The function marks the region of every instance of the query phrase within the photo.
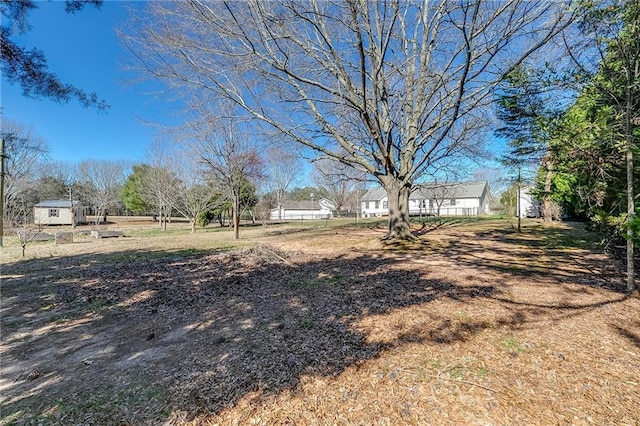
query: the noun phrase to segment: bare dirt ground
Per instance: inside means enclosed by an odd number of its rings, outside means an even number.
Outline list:
[[[161,234],[150,228],[125,228],[125,239],[95,240],[78,236],[74,244],[55,246],[48,242],[29,245],[27,261],[17,257],[19,247],[2,249],[0,376],[1,424],[294,424],[298,425],[493,424],[640,424],[640,298],[625,295],[621,270],[603,254],[591,236],[577,225],[546,226],[530,220],[519,235],[506,220],[482,221],[416,228],[421,242],[386,246],[379,240],[385,231],[377,227],[291,226],[247,229],[239,243],[233,242],[229,231],[186,234],[183,229]]]

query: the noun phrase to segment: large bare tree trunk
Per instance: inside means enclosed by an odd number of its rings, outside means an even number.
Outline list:
[[[383,185],[387,193],[388,199],[388,209],[389,213],[388,232],[385,238],[386,240],[399,239],[412,239],[416,238],[411,232],[409,212],[409,203],[410,187],[403,185],[395,179],[384,179]]]

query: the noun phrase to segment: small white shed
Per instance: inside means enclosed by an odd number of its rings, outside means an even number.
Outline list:
[[[532,186],[521,188],[520,195],[520,218],[537,218],[542,216],[540,201],[531,194],[536,188]]]
[[[280,209],[276,208],[270,211],[270,220],[314,219],[326,219],[334,217],[332,211],[334,208],[333,204],[328,200],[323,198],[317,201],[291,201],[283,203]]]
[[[86,222],[86,207],[79,201],[59,200],[47,200],[39,203],[34,206],[34,222],[43,225],[74,225],[80,223]]]

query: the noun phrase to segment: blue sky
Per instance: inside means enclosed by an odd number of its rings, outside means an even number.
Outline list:
[[[152,94],[162,90],[160,83],[131,84],[136,75],[125,69],[127,52],[115,33],[117,29],[127,25],[129,7],[145,7],[143,2],[105,0],[100,10],[90,5],[75,14],[66,14],[63,1],[37,1],[38,8],[31,12],[28,19],[32,29],[24,35],[14,37],[16,42],[27,49],[36,47],[44,52],[51,71],[57,74],[61,81],[71,84],[87,92],[95,92],[111,106],[103,112],[83,107],[73,100],[66,104],[60,104],[47,99],[34,100],[24,97],[19,86],[10,84],[3,78],[1,84],[1,94],[2,118],[12,120],[31,127],[49,143],[51,160],[71,161],[75,162],[89,158],[140,162],[144,160],[145,152],[157,134],[157,128],[144,122],[172,123],[174,113],[179,114],[181,110],[174,110],[176,104]]]
[[[55,160],[78,161],[87,158],[141,161],[156,132],[155,127],[144,124],[142,120],[171,120],[171,111],[156,98],[146,93],[153,91],[153,84],[131,85],[133,75],[124,68],[126,53],[116,34],[116,28],[126,25],[128,3],[123,1],[105,1],[100,9],[90,6],[75,14],[66,14],[63,1],[38,1],[38,8],[30,12],[29,19],[32,30],[14,39],[18,44],[29,49],[36,47],[45,53],[51,71],[57,74],[61,81],[71,84],[87,92],[95,92],[112,107],[104,112],[82,107],[76,100],[62,105],[47,99],[36,100],[23,97],[20,86],[9,84],[3,77],[1,89],[2,117],[31,127],[49,143],[50,157]]]

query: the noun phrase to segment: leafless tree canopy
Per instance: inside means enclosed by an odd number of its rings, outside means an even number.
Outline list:
[[[364,186],[366,177],[363,173],[343,164],[336,164],[335,160],[322,159],[314,163],[315,167],[312,177],[314,184],[325,193],[326,198],[330,201],[338,212],[345,210],[349,210],[355,212],[359,211],[358,201],[359,199],[358,194]]]
[[[79,179],[83,186],[83,198],[93,206],[94,210],[96,223],[99,223],[102,217],[106,214],[108,209],[115,207],[120,203],[122,186],[126,178],[126,174],[129,170],[129,166],[126,162],[120,161],[99,160],[90,159],[81,161],[78,167]]]
[[[4,140],[4,174],[3,213],[9,224],[24,221],[26,215],[30,213],[32,205],[25,203],[24,197],[26,192],[33,186],[37,173],[37,168],[48,152],[48,147],[46,141],[35,133],[33,129],[16,122],[2,119],[2,136]]]
[[[212,103],[231,100],[242,113],[282,133],[285,137],[374,176],[387,190],[390,200],[390,236],[406,234],[408,229],[408,195],[414,181],[440,160],[463,153],[478,144],[467,136],[476,133],[484,117],[483,108],[490,103],[492,90],[503,75],[530,56],[572,22],[569,2],[540,0],[479,1],[475,0],[426,2],[393,0],[287,1],[208,2],[200,0],[187,0],[176,2],[154,2],[147,15],[139,17],[138,36],[127,41],[151,75],[164,79],[179,90],[193,90],[194,96],[205,97]]]
[[[285,200],[286,193],[296,181],[302,177],[303,171],[301,161],[297,155],[280,147],[272,147],[266,151],[265,160],[266,177],[264,186],[267,192],[272,193],[274,205],[268,206],[269,208],[280,207]],[[281,209],[278,214],[281,215]]]
[[[235,238],[239,239],[239,229],[241,210],[241,192],[248,182],[254,183],[263,177],[263,163],[253,143],[248,136],[243,134],[234,124],[226,122],[220,125],[217,132],[215,131],[216,125],[203,124],[200,131],[196,130],[191,145],[205,168],[206,175],[215,189],[224,195],[226,199],[231,200],[234,231]]]

